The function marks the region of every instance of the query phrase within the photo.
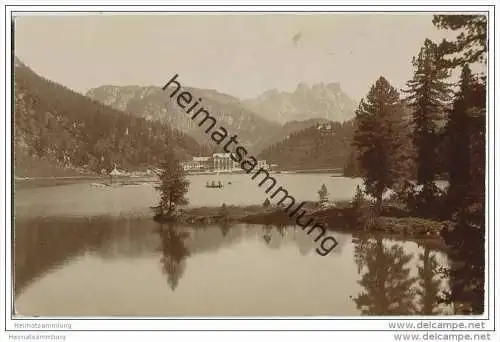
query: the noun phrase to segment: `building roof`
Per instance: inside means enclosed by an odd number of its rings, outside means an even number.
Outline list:
[[[215,158],[230,158],[231,154],[232,153],[214,153],[213,156]]]
[[[211,158],[209,157],[194,157],[193,156],[192,161],[197,162],[207,161]]]

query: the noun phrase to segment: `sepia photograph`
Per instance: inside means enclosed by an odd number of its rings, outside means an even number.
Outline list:
[[[402,317],[483,317],[488,311],[488,250],[487,181],[488,104],[489,92],[489,12],[431,11],[301,12],[243,11],[179,12],[11,12],[12,225],[12,318],[150,317],[154,318],[221,317]]]

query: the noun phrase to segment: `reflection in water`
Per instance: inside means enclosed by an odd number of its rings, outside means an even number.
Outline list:
[[[186,266],[185,263],[186,259],[190,254],[185,244],[184,240],[189,237],[189,232],[180,232],[172,225],[161,225],[161,230],[160,234],[161,242],[161,250],[162,254],[161,261],[163,271],[167,276],[167,280],[172,290],[174,291],[178,285],[179,281],[183,274]]]
[[[107,227],[109,238],[104,240],[99,244],[99,248],[92,253],[106,259],[132,259],[141,257],[150,254],[154,249],[158,242],[158,238],[155,233],[155,229],[154,225],[145,224],[139,219],[131,219],[125,220],[124,219],[112,219]]]
[[[114,221],[107,218],[96,217],[83,219],[71,218],[43,218],[21,222],[15,221],[14,241],[13,245],[14,251],[14,291],[17,296],[27,285],[42,275],[57,267],[62,267],[68,260],[77,256],[87,250],[99,250],[103,242],[113,234]]]
[[[437,259],[437,253],[432,251],[427,246],[421,247],[423,251],[419,253],[407,253],[402,246],[393,243],[389,246],[383,242],[381,238],[370,238],[366,236],[355,236],[353,240],[354,246],[354,260],[357,266],[357,272],[362,275],[358,283],[363,287],[363,291],[359,293],[357,297],[353,299],[357,307],[363,315],[406,315],[410,314],[435,315],[451,314],[452,307],[442,304],[439,300],[448,286],[443,280],[443,276],[439,271],[440,265]],[[415,255],[418,255],[415,275],[411,273],[412,267],[411,262],[414,261]]]
[[[15,289],[17,310],[24,314],[51,315],[321,315],[341,315],[436,314],[443,313],[437,305],[436,295],[445,286],[438,276],[437,267],[447,265],[440,253],[422,248],[412,242],[399,242],[355,236],[352,244],[350,234],[336,233],[340,241],[345,241],[338,252],[324,257],[316,254],[314,241],[299,228],[283,226],[265,226],[228,223],[210,226],[185,226],[161,225],[148,218],[51,218],[31,220],[17,220],[15,228]],[[354,301],[348,298],[353,292],[358,294]],[[141,277],[130,277],[139,272]]]
[[[423,315],[431,315],[442,314],[443,311],[438,302],[442,285],[442,281],[441,276],[438,271],[439,266],[436,257],[435,253],[431,252],[428,247],[424,247],[424,252],[419,255],[419,261],[422,263],[418,266],[419,282],[419,289],[416,291],[420,298],[419,309],[419,313]]]
[[[225,221],[223,221],[219,223],[220,230],[223,237],[224,237],[228,234],[230,227],[230,226],[229,222]]]
[[[269,245],[271,241],[272,237],[271,232],[272,234],[273,226],[271,225],[267,224],[263,226],[263,232],[264,230],[263,238],[265,242]]]
[[[405,253],[404,249],[399,245],[385,246],[381,238],[371,239],[360,237],[356,249],[356,255],[355,259],[358,267],[359,272],[366,268],[366,271],[358,282],[363,288],[363,289],[354,300],[358,309],[365,315],[403,315],[413,313],[413,300],[415,294],[412,288],[415,278],[410,276],[410,269],[408,264],[412,258],[412,255]]]

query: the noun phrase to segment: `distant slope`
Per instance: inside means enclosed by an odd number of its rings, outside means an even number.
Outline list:
[[[254,99],[245,100],[244,103],[246,107],[264,116],[268,119],[282,123],[295,120],[305,120],[315,118],[320,118],[342,122],[353,118],[357,103],[344,93],[338,83],[322,84],[317,84],[310,87],[304,83],[300,83],[294,92],[281,92],[275,89],[267,91]]]
[[[269,136],[260,144],[258,144],[255,148],[256,153],[260,153],[265,149],[289,137],[292,133],[301,131],[307,128],[321,124],[329,123],[330,121],[326,119],[310,119],[303,121],[293,121],[287,122],[278,130],[274,134]]]
[[[345,165],[351,153],[351,143],[354,130],[353,120],[343,123],[336,122],[324,123],[319,123],[298,132],[291,133],[286,139],[272,145],[261,152],[259,157],[266,160],[271,163],[277,163],[280,169],[289,170],[300,170],[326,168],[344,168]]]
[[[158,87],[122,86],[111,86],[107,85],[89,90],[86,95],[92,99],[111,106],[115,108],[148,120],[156,120],[167,124],[188,134],[204,144],[213,145],[203,130],[198,127],[198,123],[193,121],[169,96],[167,92]],[[231,135],[237,133],[239,142],[250,150],[257,146],[266,145],[266,139],[280,129],[280,125],[275,122],[265,119],[248,109],[236,98],[213,90],[187,87],[182,87],[192,93],[195,98],[202,98],[202,106],[210,112],[218,121],[219,125],[223,125]]]
[[[56,162],[52,162],[44,158],[26,154],[24,154],[21,149],[14,153],[15,157],[15,178],[40,177],[46,178],[51,177],[72,177],[88,175],[95,175],[95,172],[85,172],[85,170],[68,168],[61,165]]]
[[[165,124],[149,123],[144,119],[125,114],[72,91],[61,85],[43,78],[24,65],[19,59],[15,58],[14,77],[14,118],[15,172],[17,176],[25,177],[48,173],[51,165],[58,170],[67,169],[76,172],[92,171],[97,172],[111,167],[116,163],[118,167],[133,169],[157,164],[167,147],[172,147],[186,158],[191,155],[201,153],[202,147],[191,138]]]

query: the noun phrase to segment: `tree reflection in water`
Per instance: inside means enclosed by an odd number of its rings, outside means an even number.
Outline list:
[[[219,227],[222,235],[224,238],[228,233],[231,227],[231,224],[227,221],[223,221],[219,223]]]
[[[418,271],[419,277],[417,293],[419,298],[419,314],[426,315],[435,315],[442,314],[443,311],[439,303],[439,298],[442,297],[441,291],[442,289],[442,275],[439,270],[439,265],[436,259],[435,253],[432,253],[428,247],[424,247],[424,251],[419,256],[419,262]]]
[[[410,268],[408,264],[412,258],[412,254],[406,254],[402,246],[396,245],[388,247],[383,244],[382,238],[370,239],[366,237],[356,237],[353,241],[355,244],[355,261],[358,267],[358,274],[367,269],[358,282],[364,289],[353,300],[363,315],[404,315],[413,314],[415,310],[413,299],[416,293],[413,287],[417,279],[410,276]]]
[[[168,284],[174,292],[177,287],[180,279],[184,273],[186,260],[190,253],[185,244],[184,240],[189,237],[189,232],[180,232],[172,225],[162,225],[160,233],[162,256],[160,262],[161,262],[163,271],[166,275]]]
[[[263,228],[264,233],[263,236],[262,236],[265,241],[268,246],[272,238],[272,234],[273,226],[268,224],[265,224]]]
[[[412,254],[405,253],[402,245],[393,245],[389,247],[384,245],[381,238],[370,238],[365,235],[355,235],[353,239],[354,247],[354,258],[359,274],[363,274],[358,283],[365,289],[354,300],[358,309],[365,315],[439,315],[452,313],[450,308],[442,303],[443,292],[449,286],[443,280],[444,276],[441,271],[436,252],[431,251],[428,246],[420,246],[422,250],[416,259],[417,263],[417,277],[411,276],[409,263],[413,258]]]
[[[282,224],[279,224],[275,225],[275,227],[279,234],[283,237],[285,237],[286,234],[285,234],[287,226]]]

